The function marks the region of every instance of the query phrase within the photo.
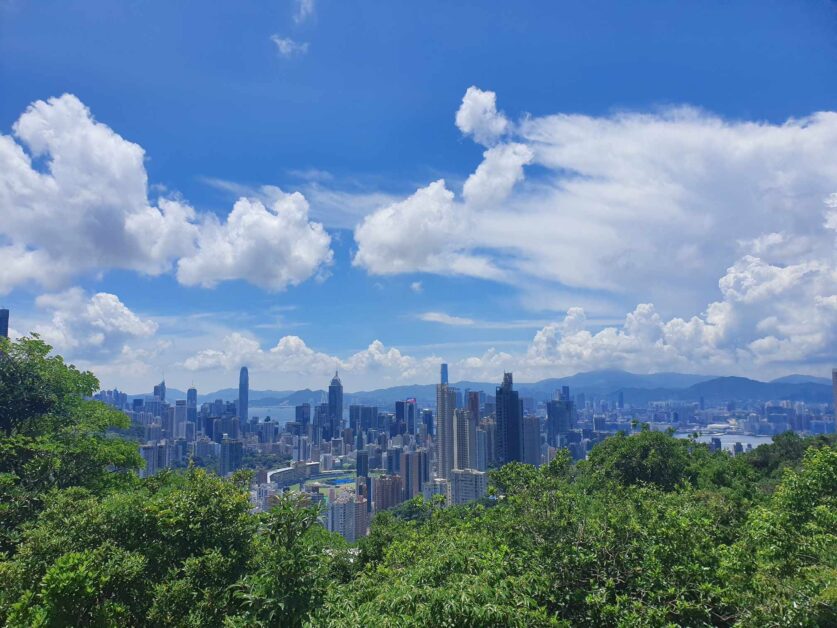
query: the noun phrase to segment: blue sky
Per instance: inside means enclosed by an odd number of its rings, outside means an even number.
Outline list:
[[[12,326],[18,334],[37,330],[77,364],[96,370],[105,385],[145,391],[164,372],[173,386],[225,387],[246,362],[255,388],[317,387],[333,368],[342,368],[348,389],[434,379],[439,359],[452,362],[452,378],[497,378],[508,368],[524,380],[602,367],[776,376],[789,372],[825,373],[837,356],[837,279],[834,275],[837,191],[836,122],[837,12],[830,2],[619,2],[419,3],[291,2],[179,3],[29,2],[0,2],[0,129],[7,149],[0,154],[0,301],[12,310]],[[132,214],[166,216],[168,202],[194,210],[153,230],[129,228]],[[252,199],[241,226],[230,227],[227,216],[240,197]]]

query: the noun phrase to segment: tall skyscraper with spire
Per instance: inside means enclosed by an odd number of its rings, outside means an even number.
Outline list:
[[[238,413],[241,426],[249,420],[249,374],[247,366],[243,366],[240,370],[239,385],[238,408]]]
[[[328,419],[326,428],[328,433],[323,435],[326,440],[337,437],[341,429],[343,410],[343,387],[337,371],[335,371],[335,376],[331,381],[328,390]]]

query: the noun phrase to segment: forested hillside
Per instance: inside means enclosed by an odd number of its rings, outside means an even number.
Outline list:
[[[36,338],[0,345],[0,622],[12,626],[571,626],[743,625],[822,626],[837,625],[837,452],[833,438],[801,439],[788,433],[742,457],[710,452],[706,446],[656,431],[611,438],[596,447],[587,461],[574,465],[563,453],[541,470],[515,463],[492,472],[492,496],[481,504],[452,508],[416,500],[374,518],[370,535],[353,548],[317,523],[317,511],[287,496],[269,513],[251,515],[245,473],[226,481],[197,468],[142,480],[133,472],[141,463],[135,447],[111,432],[128,422],[122,414],[87,398],[99,388],[95,377],[67,365]]]

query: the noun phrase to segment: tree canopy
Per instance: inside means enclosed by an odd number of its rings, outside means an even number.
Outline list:
[[[479,503],[454,507],[416,499],[375,517],[369,535],[353,546],[320,526],[320,511],[287,494],[268,513],[251,513],[247,473],[227,479],[194,467],[141,479],[134,472],[142,463],[135,446],[113,432],[126,427],[125,416],[89,398],[99,385],[93,374],[77,371],[35,337],[0,344],[0,623],[11,626],[589,626],[837,626],[837,453],[833,436],[804,439],[789,433],[745,455],[731,457],[691,440],[651,431],[614,436],[593,448],[588,460],[574,465],[565,449],[540,469],[514,462],[491,472],[491,495]]]

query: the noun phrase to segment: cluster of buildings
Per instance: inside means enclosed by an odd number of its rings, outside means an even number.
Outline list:
[[[653,402],[642,408],[626,407],[621,393],[611,399],[586,399],[582,392],[572,396],[568,386],[556,391],[551,400],[536,403],[515,391],[512,373],[505,373],[493,396],[481,390],[460,389],[449,383],[447,364],[441,364],[440,381],[435,387],[435,407],[419,404],[415,398],[401,399],[384,410],[374,405],[345,404],[342,383],[336,372],[320,402],[295,405],[293,419],[284,423],[249,417],[249,378],[246,366],[241,369],[237,402],[218,400],[198,404],[196,388],[189,388],[185,400],[167,401],[165,382],[156,385],[152,396],[132,399],[117,390],[100,392],[96,397],[126,412],[141,435],[140,451],[146,463],[142,475],[152,475],[164,467],[185,466],[189,460],[216,468],[219,474],[228,475],[241,467],[248,452],[274,455],[285,465],[257,470],[251,494],[255,509],[266,509],[284,491],[299,491],[309,503],[323,503],[323,524],[352,541],[366,534],[373,513],[393,508],[421,494],[426,500],[442,499],[446,505],[458,505],[486,498],[488,487],[487,470],[514,461],[539,466],[550,461],[561,447],[568,449],[575,460],[584,459],[595,444],[617,431],[632,432],[646,422],[656,429],[722,434],[774,434],[789,430],[814,433],[834,431],[832,418],[802,403],[783,402],[738,406],[734,402],[710,408],[703,403]],[[720,449],[721,441],[716,437],[709,446]]]

